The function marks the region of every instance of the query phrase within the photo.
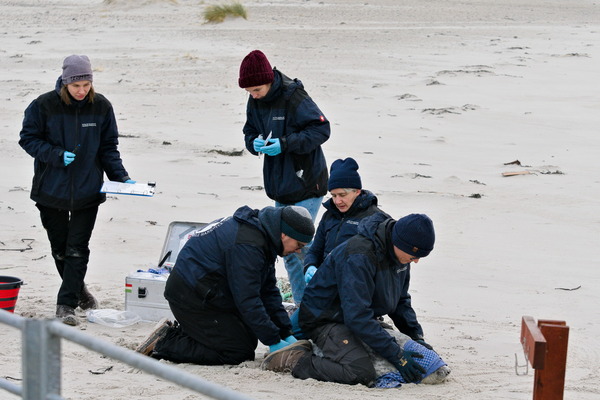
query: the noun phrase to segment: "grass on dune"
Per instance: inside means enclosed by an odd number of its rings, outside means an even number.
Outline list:
[[[230,16],[233,17],[241,17],[247,20],[247,12],[243,5],[239,2],[235,2],[227,5],[215,5],[207,6],[203,14],[205,21],[211,23],[219,23],[224,21],[226,17]]]

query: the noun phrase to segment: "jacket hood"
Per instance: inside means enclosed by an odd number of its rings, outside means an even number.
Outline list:
[[[266,207],[258,211],[258,219],[262,225],[273,245],[279,257],[283,255],[283,245],[281,241],[281,227],[280,229],[282,208],[280,207]]]
[[[288,100],[297,88],[303,88],[302,82],[297,78],[293,80],[274,68],[274,80],[272,84],[271,88],[268,93],[264,98],[259,100],[265,102],[271,102],[278,98],[282,94]]]
[[[376,253],[379,255],[387,255],[392,247],[391,246],[391,231],[396,221],[384,213],[377,213],[362,220],[359,225],[357,233],[371,240],[376,245]]]
[[[257,227],[259,230],[264,231],[262,226],[257,219],[258,215],[258,210],[253,209],[247,206],[242,206],[235,211],[233,215],[234,219],[241,223],[245,223]]]
[[[62,76],[59,76],[56,82],[55,86],[55,90],[59,95],[60,93],[60,91],[63,85],[62,78]]]

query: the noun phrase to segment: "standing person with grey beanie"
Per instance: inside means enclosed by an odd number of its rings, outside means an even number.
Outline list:
[[[252,154],[260,157],[264,155],[263,168],[264,185],[267,196],[275,201],[275,206],[295,205],[305,207],[315,222],[323,197],[327,191],[328,172],[325,157],[321,146],[330,138],[330,124],[317,105],[305,90],[302,82],[298,79],[292,79],[272,66],[262,50],[254,50],[245,56],[240,66],[238,84],[249,93],[246,109],[246,120],[243,130],[246,148]],[[283,258],[291,286],[295,303],[300,303],[304,291],[305,283],[302,258],[310,246],[310,243],[301,254],[293,254]]]
[[[106,200],[106,195],[100,192],[105,172],[109,180],[133,183],[123,165],[118,148],[118,131],[112,104],[102,95],[95,92],[93,85],[93,72],[89,58],[84,55],[70,55],[64,59],[61,76],[57,80],[55,89],[38,97],[25,110],[19,144],[34,160],[34,174],[30,196],[39,210],[43,227],[47,232],[55,265],[62,280],[57,298],[56,317],[69,325],[78,325],[75,308],[84,310],[98,308],[97,301],[84,284],[90,254],[89,243],[96,219],[99,205]]]
[[[273,352],[297,342],[291,331],[291,324],[276,284],[275,263],[277,257],[297,253],[312,239],[314,232],[312,218],[306,209],[297,206],[269,207],[257,210],[244,206],[236,210],[233,216],[222,218],[209,224],[188,240],[179,253],[176,264],[166,283],[165,294],[177,323],[165,322],[157,327],[136,351],[153,357],[176,362],[206,365],[238,364],[247,360],[254,360],[254,352],[259,340]],[[301,341],[299,345],[308,345],[307,341]]]
[[[434,227],[430,218],[423,214],[410,214],[396,221],[383,213],[378,213],[361,221],[356,235],[338,246],[331,252],[307,286],[303,300],[297,313],[302,333],[321,349],[323,355],[316,355],[303,345],[291,346],[266,357],[262,365],[263,369],[279,372],[290,371],[294,377],[305,379],[309,378],[340,383],[372,385],[376,377],[375,369],[363,344],[367,344],[373,351],[396,367],[406,383],[419,382],[426,371],[422,365],[424,357],[420,352],[404,350],[379,322],[378,317],[388,315],[398,330],[422,346],[432,349],[424,340],[423,330],[412,307],[409,289],[411,266],[433,250],[435,239]]]

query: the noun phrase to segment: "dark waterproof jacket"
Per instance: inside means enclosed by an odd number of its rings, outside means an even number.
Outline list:
[[[410,264],[400,264],[394,254],[391,239],[392,229],[396,222],[381,212],[361,221],[358,234],[334,249],[323,263],[306,288],[299,311],[299,325],[309,337],[313,329],[328,323],[343,323],[355,334],[375,351],[392,363],[397,363],[402,351],[398,344],[382,327],[376,318],[383,315],[389,315],[398,329],[414,339],[423,338],[423,332],[411,304],[411,298],[408,292],[410,277]]]
[[[34,174],[31,192],[31,199],[47,207],[72,211],[98,205],[105,201],[105,194],[99,192],[103,183],[104,171],[110,180],[123,182],[130,178],[123,165],[118,148],[118,131],[116,121],[111,103],[101,94],[96,93],[92,103],[87,98],[81,101],[72,100],[72,105],[67,105],[62,101],[59,94],[62,81],[59,77],[55,90],[41,95],[29,105],[25,111],[19,144],[26,152],[34,158]],[[75,160],[66,167],[63,161],[64,150],[76,153]]]
[[[330,252],[338,245],[356,234],[358,230],[358,226],[360,221],[365,218],[381,211],[378,207],[378,199],[373,193],[367,190],[361,190],[361,193],[357,196],[349,210],[344,213],[340,212],[335,205],[332,198],[322,204],[327,210],[322,216],[310,249],[304,259],[305,270],[308,266],[314,266],[318,268]]]
[[[272,156],[264,155],[263,173],[265,190],[269,198],[284,204],[293,204],[306,199],[324,196],[327,190],[328,172],[325,158],[321,146],[330,137],[330,124],[318,107],[305,91],[302,82],[297,79],[290,79],[274,68],[274,81],[268,93],[264,98],[257,100],[250,97],[247,104],[247,120],[243,129],[246,147],[252,154],[257,155],[253,147],[254,141],[260,134],[265,141],[272,131],[272,138],[280,138],[282,152],[278,155]]]
[[[278,254],[281,250],[280,231],[271,235],[259,219],[259,211],[243,206],[236,211],[233,216],[220,219],[209,224],[187,242],[179,253],[172,274],[177,274],[187,283],[189,290],[180,290],[174,293],[165,290],[166,299],[182,308],[199,309],[205,308],[239,315],[264,345],[273,345],[291,334],[291,323],[282,303],[281,295],[276,285],[275,268],[274,264]],[[278,233],[279,243],[273,242]]]

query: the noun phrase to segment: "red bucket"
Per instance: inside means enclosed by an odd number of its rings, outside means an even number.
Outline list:
[[[19,291],[23,281],[19,278],[8,276],[0,276],[0,308],[10,312],[14,312],[14,310],[18,296]]]

